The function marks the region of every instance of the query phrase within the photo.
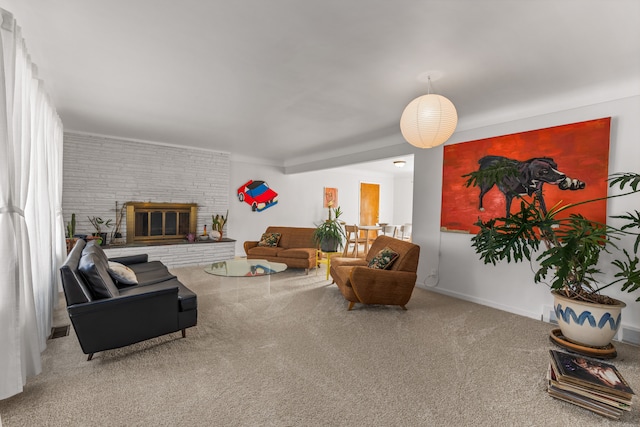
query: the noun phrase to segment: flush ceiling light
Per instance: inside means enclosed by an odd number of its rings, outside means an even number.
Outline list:
[[[450,100],[442,96],[430,93],[431,87],[431,80],[429,76],[428,81],[428,94],[419,97],[410,102],[402,113],[400,124],[401,132],[403,136],[410,144],[420,148],[431,148],[442,144],[449,139],[455,130],[457,123],[457,112],[455,107]]]
[[[405,166],[406,165],[406,161],[402,160],[397,160],[392,163],[398,168],[401,168]]]

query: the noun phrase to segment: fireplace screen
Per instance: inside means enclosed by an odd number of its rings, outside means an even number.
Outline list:
[[[127,202],[127,242],[129,243],[174,241],[183,240],[188,233],[195,233],[196,228],[197,208],[197,204],[154,203],[136,202]]]

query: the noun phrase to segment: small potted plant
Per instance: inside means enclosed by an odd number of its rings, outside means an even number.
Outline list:
[[[217,214],[212,216],[212,231],[210,232],[210,236],[212,240],[217,240],[219,241],[223,239],[223,231],[224,227],[228,220],[228,211],[227,209],[226,216]]]
[[[640,173],[619,173],[610,176],[609,187],[618,186],[623,193],[564,205],[560,203],[545,212],[536,196],[530,202],[519,196],[520,211],[506,216],[475,223],[481,229],[472,239],[472,245],[485,264],[501,262],[536,262],[534,281],[548,284],[554,296],[554,307],[562,335],[570,341],[586,347],[608,347],[621,322],[621,311],[625,303],[605,295],[600,292],[616,284],[622,291],[633,292],[640,289],[640,275],[638,253],[640,242],[640,212],[636,211],[611,217],[624,221],[622,226],[616,227],[588,219],[578,214],[563,215],[564,211],[573,207],[611,198],[627,196],[640,192]],[[504,178],[517,176],[517,170],[510,164],[504,162],[483,170],[467,174],[466,187],[500,183]],[[598,276],[603,272],[599,264],[600,256],[603,250],[613,258],[611,264],[616,272],[612,281],[600,284]],[[622,243],[629,243],[633,241],[632,249],[622,247]],[[544,282],[550,276],[551,284]]]
[[[329,203],[328,212],[328,219],[318,225],[314,232],[313,237],[314,241],[320,248],[324,252],[337,252],[338,249],[342,247],[343,241],[346,237],[343,227],[339,220],[339,218],[342,214],[340,207],[332,208],[331,203]]]
[[[66,241],[67,253],[69,253],[74,246],[77,240],[75,236],[76,226],[76,220],[75,213],[72,213],[71,220],[67,222],[66,231]]]
[[[101,241],[100,241],[99,245],[105,245],[107,238],[107,233],[102,231],[102,227],[108,228],[112,226],[112,221],[113,220],[109,219],[105,221],[101,217],[97,217],[88,217],[89,221],[93,226],[96,231],[93,234],[93,236],[99,237]]]

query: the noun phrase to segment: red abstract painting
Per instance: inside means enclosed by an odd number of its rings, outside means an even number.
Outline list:
[[[535,181],[541,189],[547,209],[560,202],[569,203],[606,196],[607,192],[608,163],[611,117],[599,119],[456,144],[444,146],[441,231],[476,233],[478,229],[474,224],[479,218],[483,220],[505,216],[508,197],[497,187],[490,188],[482,198],[484,211],[480,209],[480,187],[465,187],[466,178],[462,176],[479,169],[481,158],[485,163],[495,156],[505,157],[520,162],[533,161],[525,167],[532,168],[541,161],[553,165],[551,169],[556,176],[564,176],[574,182],[584,183],[584,188],[575,190],[567,189],[559,180],[543,182]],[[566,210],[566,214],[579,213],[592,220],[606,222],[606,201],[581,205],[577,211]],[[513,212],[521,206],[515,197],[509,212]]]

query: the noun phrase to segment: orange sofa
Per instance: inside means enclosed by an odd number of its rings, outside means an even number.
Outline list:
[[[277,262],[286,264],[290,268],[304,268],[308,274],[309,269],[316,266],[316,245],[313,240],[313,235],[315,228],[292,227],[278,226],[269,226],[264,233],[280,233],[281,237],[276,247],[258,246],[259,241],[244,241],[244,249],[248,259],[264,259],[268,261]]]

